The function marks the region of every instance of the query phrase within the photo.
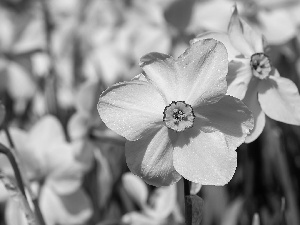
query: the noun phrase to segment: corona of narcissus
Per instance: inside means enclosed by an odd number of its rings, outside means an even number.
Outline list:
[[[262,132],[265,125],[265,115],[275,120],[289,124],[300,125],[300,98],[298,90],[295,84],[290,80],[280,76],[278,71],[271,66],[269,58],[264,52],[264,43],[263,36],[251,28],[238,14],[237,7],[235,6],[228,28],[228,33],[223,33],[211,32],[200,35],[191,43],[207,38],[212,38],[224,42],[229,54],[229,69],[227,78],[228,86],[228,90],[227,94],[239,98],[246,104],[253,114],[255,121],[255,127],[247,137],[245,142],[253,142]]]
[[[227,89],[226,77],[228,69],[228,58],[226,48],[221,42],[211,39],[205,39],[194,43],[177,59],[161,53],[150,53],[141,58],[141,67],[145,72],[129,82],[118,83],[109,88],[101,94],[98,105],[98,111],[102,120],[111,129],[127,139],[125,146],[126,161],[129,168],[134,174],[139,176],[149,184],[157,186],[164,186],[173,184],[183,177],[193,182],[209,185],[223,185],[229,182],[234,174],[237,164],[236,148],[244,142],[247,135],[253,127],[253,118],[251,113],[245,105],[237,98],[226,95]]]

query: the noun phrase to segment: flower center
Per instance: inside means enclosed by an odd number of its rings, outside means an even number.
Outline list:
[[[193,110],[193,108],[188,104],[187,104],[183,101],[172,101],[169,105],[165,107],[163,120],[165,123],[167,127],[177,132],[179,132],[184,131],[184,130],[193,126],[193,124],[195,116]]]
[[[252,69],[253,75],[260,79],[264,79],[268,77],[271,71],[271,66],[268,57],[263,53],[256,53],[251,56],[250,64]]]

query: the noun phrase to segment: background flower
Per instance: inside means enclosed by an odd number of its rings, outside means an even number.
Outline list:
[[[141,210],[140,212],[136,211],[125,214],[122,218],[122,223],[127,224],[133,225],[144,224],[155,225],[172,223],[172,221],[177,222],[183,222],[183,217],[178,210],[178,205],[176,195],[176,184],[166,187],[162,187],[158,188],[151,193],[151,196],[149,196],[149,192],[147,187],[143,180],[136,176],[131,173],[125,173],[122,178],[122,182],[126,191],[127,191],[129,195],[140,208]]]
[[[227,80],[229,86],[227,94],[234,96],[242,100],[247,105],[254,115],[255,121],[255,128],[251,131],[251,135],[247,137],[246,142],[252,142],[260,135],[265,125],[265,114],[275,120],[294,125],[300,125],[300,98],[298,90],[294,83],[288,79],[281,77],[276,69],[272,67],[268,57],[264,52],[263,39],[262,35],[254,30],[242,19],[238,15],[237,7],[235,6],[228,28],[228,34],[224,33],[209,33],[201,35],[195,40],[211,37],[221,40],[223,40],[231,56],[236,55],[229,63],[229,70]]]

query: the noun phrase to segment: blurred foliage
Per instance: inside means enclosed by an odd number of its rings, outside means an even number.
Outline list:
[[[91,0],[1,0],[0,5],[0,99],[5,108],[0,107],[0,123],[5,118],[3,127],[9,127],[22,167],[22,172],[38,199],[47,224],[94,224],[103,225],[126,224],[138,225],[184,224],[183,182],[164,188],[153,188],[128,172],[124,154],[124,139],[106,128],[98,116],[96,105],[100,94],[111,84],[130,79],[142,72],[138,65],[139,59],[148,52],[162,52],[176,57],[184,51],[193,37],[205,31],[226,31],[234,2],[229,0]],[[263,133],[258,140],[248,145],[244,144],[238,150],[238,167],[232,180],[225,187],[203,186],[198,194],[205,200],[203,224],[240,225],[258,224],[267,225],[300,225],[300,128],[273,121],[269,119]],[[264,34],[269,45],[267,52],[273,65],[278,69],[281,75],[294,81],[300,88],[300,3],[296,0],[239,0],[237,4],[242,17],[258,30]],[[4,186],[0,182],[0,224],[27,224],[17,204],[9,199]],[[0,172],[13,179],[12,169],[5,157],[0,156]],[[1,131],[0,142],[10,148],[6,134]]]

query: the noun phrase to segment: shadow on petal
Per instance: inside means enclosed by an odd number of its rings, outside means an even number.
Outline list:
[[[253,127],[254,120],[253,119],[252,114],[246,106],[238,99],[227,95],[220,99],[217,103],[199,107],[195,111],[197,117],[199,117],[195,120],[205,121],[206,124],[202,123],[202,129],[204,128],[209,129],[207,128],[215,129],[223,133],[227,143],[227,145],[230,150],[234,150],[245,141],[246,135],[250,133],[250,131]]]
[[[267,79],[261,82],[258,95],[258,99],[262,108],[266,115],[275,120],[289,124],[300,125],[300,97],[298,89],[296,85],[290,80],[286,78],[280,77],[272,76]]]

